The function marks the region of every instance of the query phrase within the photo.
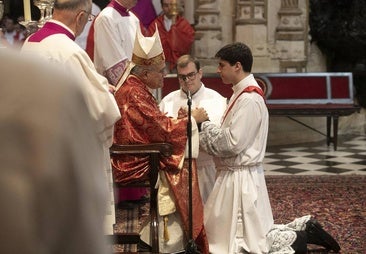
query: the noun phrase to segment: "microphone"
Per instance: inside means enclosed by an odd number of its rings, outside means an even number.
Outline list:
[[[191,105],[192,98],[191,93],[192,92],[188,89],[187,93],[187,97],[188,101],[187,104],[190,105]]]

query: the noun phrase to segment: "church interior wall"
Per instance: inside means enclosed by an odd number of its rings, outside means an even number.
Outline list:
[[[316,44],[310,42],[308,19],[309,11],[309,0],[304,0],[195,0],[195,19],[196,37],[193,54],[200,59],[205,73],[216,72],[217,63],[214,58],[215,53],[224,45],[235,41],[241,41],[251,47],[254,58],[253,73],[274,72],[326,72],[326,66],[325,56],[320,51]],[[298,143],[321,140],[325,137],[284,117],[270,117],[269,144],[275,144]],[[365,133],[365,118],[364,111],[347,117],[339,117],[339,134]],[[300,117],[299,120],[323,132],[326,130],[326,118],[313,117]]]
[[[240,41],[248,44],[252,49],[254,57],[253,73],[272,72],[326,72],[326,59],[315,43],[311,43],[311,37],[309,33],[309,0],[180,0],[184,8],[184,15],[195,28],[196,34],[194,45],[191,53],[199,59],[205,73],[215,73],[217,68],[217,62],[213,55],[223,46],[234,41]],[[270,117],[269,144],[297,143],[324,139],[324,137],[284,117]],[[339,134],[366,133],[365,109],[360,112],[348,117],[340,117]],[[303,117],[298,119],[319,130],[325,130],[325,121],[309,117]],[[158,12],[161,8],[160,0],[152,0]],[[10,3],[14,4],[15,0],[5,0],[7,11]]]

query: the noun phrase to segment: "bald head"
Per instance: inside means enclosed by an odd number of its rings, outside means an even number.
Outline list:
[[[55,10],[71,10],[69,11],[76,10],[82,10],[88,7],[92,8],[91,7],[92,5],[92,0],[55,0],[54,7]]]
[[[76,36],[80,35],[84,28],[87,22],[92,9],[92,0],[55,0],[54,6],[53,19],[61,22],[70,28],[74,32]]]

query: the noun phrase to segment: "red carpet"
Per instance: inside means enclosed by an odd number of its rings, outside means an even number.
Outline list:
[[[323,226],[340,244],[342,254],[359,254],[366,253],[366,176],[359,175],[339,176],[309,176],[288,175],[284,176],[266,176],[267,185],[272,207],[275,223],[287,223],[295,218],[308,214],[313,215]]]
[[[314,176],[284,175],[282,176],[266,176],[267,186],[271,202],[275,223],[287,223],[298,217],[305,215],[310,214],[318,220],[326,231],[327,231],[337,240],[341,247],[341,254],[362,254],[366,253],[366,176],[358,175],[330,175]],[[115,228],[117,232],[123,232],[128,227],[138,228],[139,224],[136,220],[138,216],[146,218],[148,211],[146,205],[137,210],[137,206],[131,207],[127,212],[118,211],[117,216],[118,223]],[[125,250],[136,251],[136,246],[114,246],[114,252]],[[309,245],[310,253],[326,253],[320,246]]]

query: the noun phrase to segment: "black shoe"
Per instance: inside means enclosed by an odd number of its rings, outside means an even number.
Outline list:
[[[337,253],[340,251],[340,247],[336,240],[328,233],[324,230],[317,220],[313,219],[310,219],[306,224],[306,228],[305,230],[307,234],[308,239],[308,243],[313,244],[319,245],[324,247],[328,250],[332,250]]]
[[[139,252],[151,252],[152,250],[151,246],[140,239],[137,245],[138,251]]]

